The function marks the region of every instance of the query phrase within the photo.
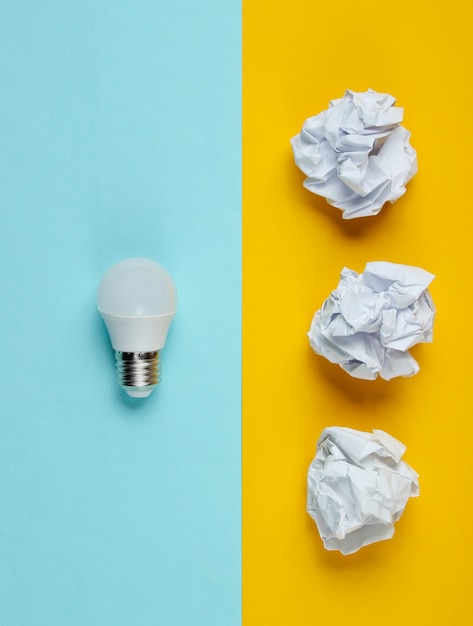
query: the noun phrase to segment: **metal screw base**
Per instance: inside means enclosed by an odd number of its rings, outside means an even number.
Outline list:
[[[132,397],[145,397],[150,394],[160,381],[160,372],[159,351],[145,352],[127,352],[115,351],[116,367],[118,381],[121,387]]]

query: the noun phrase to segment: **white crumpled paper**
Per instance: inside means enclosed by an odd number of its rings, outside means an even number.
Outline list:
[[[342,427],[330,427],[323,430],[317,445],[317,451],[308,471],[307,511],[316,523],[326,550],[338,550],[343,554],[350,554],[369,544],[391,538],[394,533],[394,524],[402,514],[409,498],[419,495],[418,475],[408,464],[401,460],[406,448],[402,443],[383,431],[374,429],[373,434]]]
[[[362,274],[346,268],[342,270],[339,284],[315,314],[308,334],[311,346],[315,352],[338,364],[353,377],[373,381],[378,375],[386,381],[398,376],[412,376],[420,370],[417,363],[407,350],[419,342],[431,342],[435,308],[427,287],[435,276],[420,268],[386,262],[370,262]]]
[[[393,106],[396,100],[391,95],[378,93],[370,89],[364,93],[347,90],[343,98],[332,100],[328,109],[306,120],[300,133],[291,140],[296,165],[307,175],[304,185],[310,191],[326,198],[328,203],[342,210],[345,219],[376,215],[386,202],[394,202],[406,192],[405,185],[417,172],[417,153],[409,144],[410,132],[400,125],[403,118],[403,108]]]

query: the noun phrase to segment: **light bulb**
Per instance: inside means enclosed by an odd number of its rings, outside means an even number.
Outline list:
[[[151,260],[143,258],[131,258],[119,262],[106,272],[100,283],[97,296],[97,307],[106,325],[115,354],[116,366],[119,385],[132,397],[148,397],[159,382],[160,376],[159,351],[164,347],[171,323],[176,311],[177,295],[174,283],[168,272],[159,264]]]

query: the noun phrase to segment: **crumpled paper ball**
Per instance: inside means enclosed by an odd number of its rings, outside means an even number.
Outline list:
[[[393,203],[406,192],[405,184],[417,173],[417,159],[416,152],[409,142],[410,132],[400,125],[403,118],[403,108],[393,106],[396,100],[391,95],[378,93],[370,89],[364,93],[347,90],[343,98],[332,100],[328,109],[306,120],[300,133],[291,140],[296,165],[307,175],[304,186],[310,191],[326,198],[329,204],[342,210],[345,219],[376,215],[387,201]]]
[[[411,376],[419,372],[419,365],[407,350],[419,342],[432,342],[435,307],[427,287],[435,276],[421,268],[386,262],[369,262],[362,274],[346,268],[342,270],[339,284],[315,314],[308,335],[312,349],[332,362],[336,363],[353,377],[373,381],[378,375],[386,381],[398,376]]]
[[[326,550],[338,550],[345,555],[350,554],[369,544],[391,538],[394,533],[394,524],[401,516],[410,497],[419,495],[418,475],[408,464],[401,460],[406,448],[402,443],[383,431],[373,429],[373,434],[342,427],[331,427],[324,429],[318,441],[316,455],[309,467],[307,479],[307,511],[316,523]]]

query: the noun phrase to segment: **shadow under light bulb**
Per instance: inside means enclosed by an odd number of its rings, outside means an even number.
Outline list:
[[[159,351],[164,347],[169,329],[176,311],[177,297],[175,285],[169,273],[159,264],[151,260],[143,258],[131,258],[119,262],[106,272],[100,283],[97,296],[97,307],[106,325],[115,354],[118,382],[130,397],[148,397],[159,382],[160,376]]]

